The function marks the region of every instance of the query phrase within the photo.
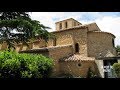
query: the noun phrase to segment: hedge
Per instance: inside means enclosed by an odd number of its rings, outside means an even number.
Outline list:
[[[5,50],[7,51],[0,51],[0,78],[46,78],[50,77],[52,71],[53,61],[53,60],[40,54],[40,55],[33,54],[19,53],[13,51],[9,51]]]

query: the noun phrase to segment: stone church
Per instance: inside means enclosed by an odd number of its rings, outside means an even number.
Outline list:
[[[74,76],[75,77],[86,77],[89,68],[90,68],[98,75],[103,78],[106,77],[110,77],[111,73],[110,75],[109,72],[104,72],[104,66],[112,66],[113,63],[118,62],[118,59],[114,57],[116,57],[116,52],[114,42],[115,37],[112,33],[106,32],[101,31],[99,27],[98,27],[96,23],[83,24],[72,18],[70,18],[68,19],[56,22],[56,30],[52,32],[56,37],[55,39],[50,39],[46,44],[44,40],[39,39],[28,43],[30,47],[28,49],[28,47],[21,44],[17,44],[16,46],[16,50],[19,52],[23,53],[27,53],[42,54],[53,59],[54,60],[54,64],[53,75],[54,76],[62,74],[70,74]],[[6,47],[5,42],[2,46],[1,44],[1,49],[5,49]]]

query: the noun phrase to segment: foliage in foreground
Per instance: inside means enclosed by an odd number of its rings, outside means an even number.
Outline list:
[[[38,37],[46,41],[46,43],[49,39],[50,37],[51,39],[54,38],[53,34],[47,31],[47,30],[51,28],[46,26],[45,26],[38,21],[36,20],[32,20],[31,17],[30,17],[28,12],[0,12],[0,43],[6,42],[8,46],[8,49],[12,49],[11,48],[15,49],[15,44],[22,43],[28,46],[27,42],[30,42],[30,40],[35,38]]]
[[[87,77],[85,78],[100,78],[91,68],[90,66],[87,73]]]
[[[0,78],[46,78],[50,77],[51,72],[52,68],[53,62],[51,59],[46,57],[42,55],[38,55],[26,54],[20,54],[12,51],[8,52],[10,51],[1,51],[0,54]]]
[[[118,45],[115,47],[117,54],[118,55],[120,55],[120,45]]]
[[[113,69],[114,69],[116,74],[119,79],[120,77],[120,63],[114,63],[113,65]]]
[[[116,47],[116,51],[119,52],[120,52],[120,45],[117,45]]]

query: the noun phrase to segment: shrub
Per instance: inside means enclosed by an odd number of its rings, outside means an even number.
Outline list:
[[[53,64],[53,60],[42,55],[31,54],[21,53],[23,54],[16,53],[18,52],[10,51],[10,52],[6,50],[7,51],[1,51],[0,54],[0,78],[46,78],[50,77],[51,72]]]
[[[85,78],[101,78],[96,74],[95,74],[94,70],[93,72],[90,66],[87,73],[87,77]]]
[[[116,74],[119,79],[120,77],[120,63],[114,63],[113,65],[113,69],[114,69]]]

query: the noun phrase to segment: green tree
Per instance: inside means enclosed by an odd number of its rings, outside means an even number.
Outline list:
[[[117,45],[116,47],[116,51],[119,52],[120,52],[120,45]]]
[[[0,20],[8,20],[17,19],[19,17],[25,18],[29,18],[29,16],[28,12],[0,12]]]
[[[117,54],[118,55],[120,55],[120,45],[118,45],[115,47]]]
[[[8,49],[12,48],[10,47],[15,48],[14,45],[16,43],[20,43],[20,42],[27,45],[27,43],[31,38],[40,37],[46,41],[53,35],[49,33],[46,29],[50,29],[50,28],[45,26],[38,21],[36,20],[32,20],[29,15],[28,12],[0,12],[0,41],[2,44],[4,40],[7,43],[8,47]]]
[[[119,79],[120,77],[120,63],[114,63],[113,65],[113,69],[114,69],[116,74]]]
[[[19,27],[18,23],[19,24],[20,24],[20,20],[16,20],[21,17],[23,18],[27,17],[26,18],[30,16],[25,12],[0,12],[0,41],[2,44],[4,40],[8,45],[9,50],[11,47],[14,47],[14,42],[17,40],[13,35],[12,31],[16,29],[16,31]]]

